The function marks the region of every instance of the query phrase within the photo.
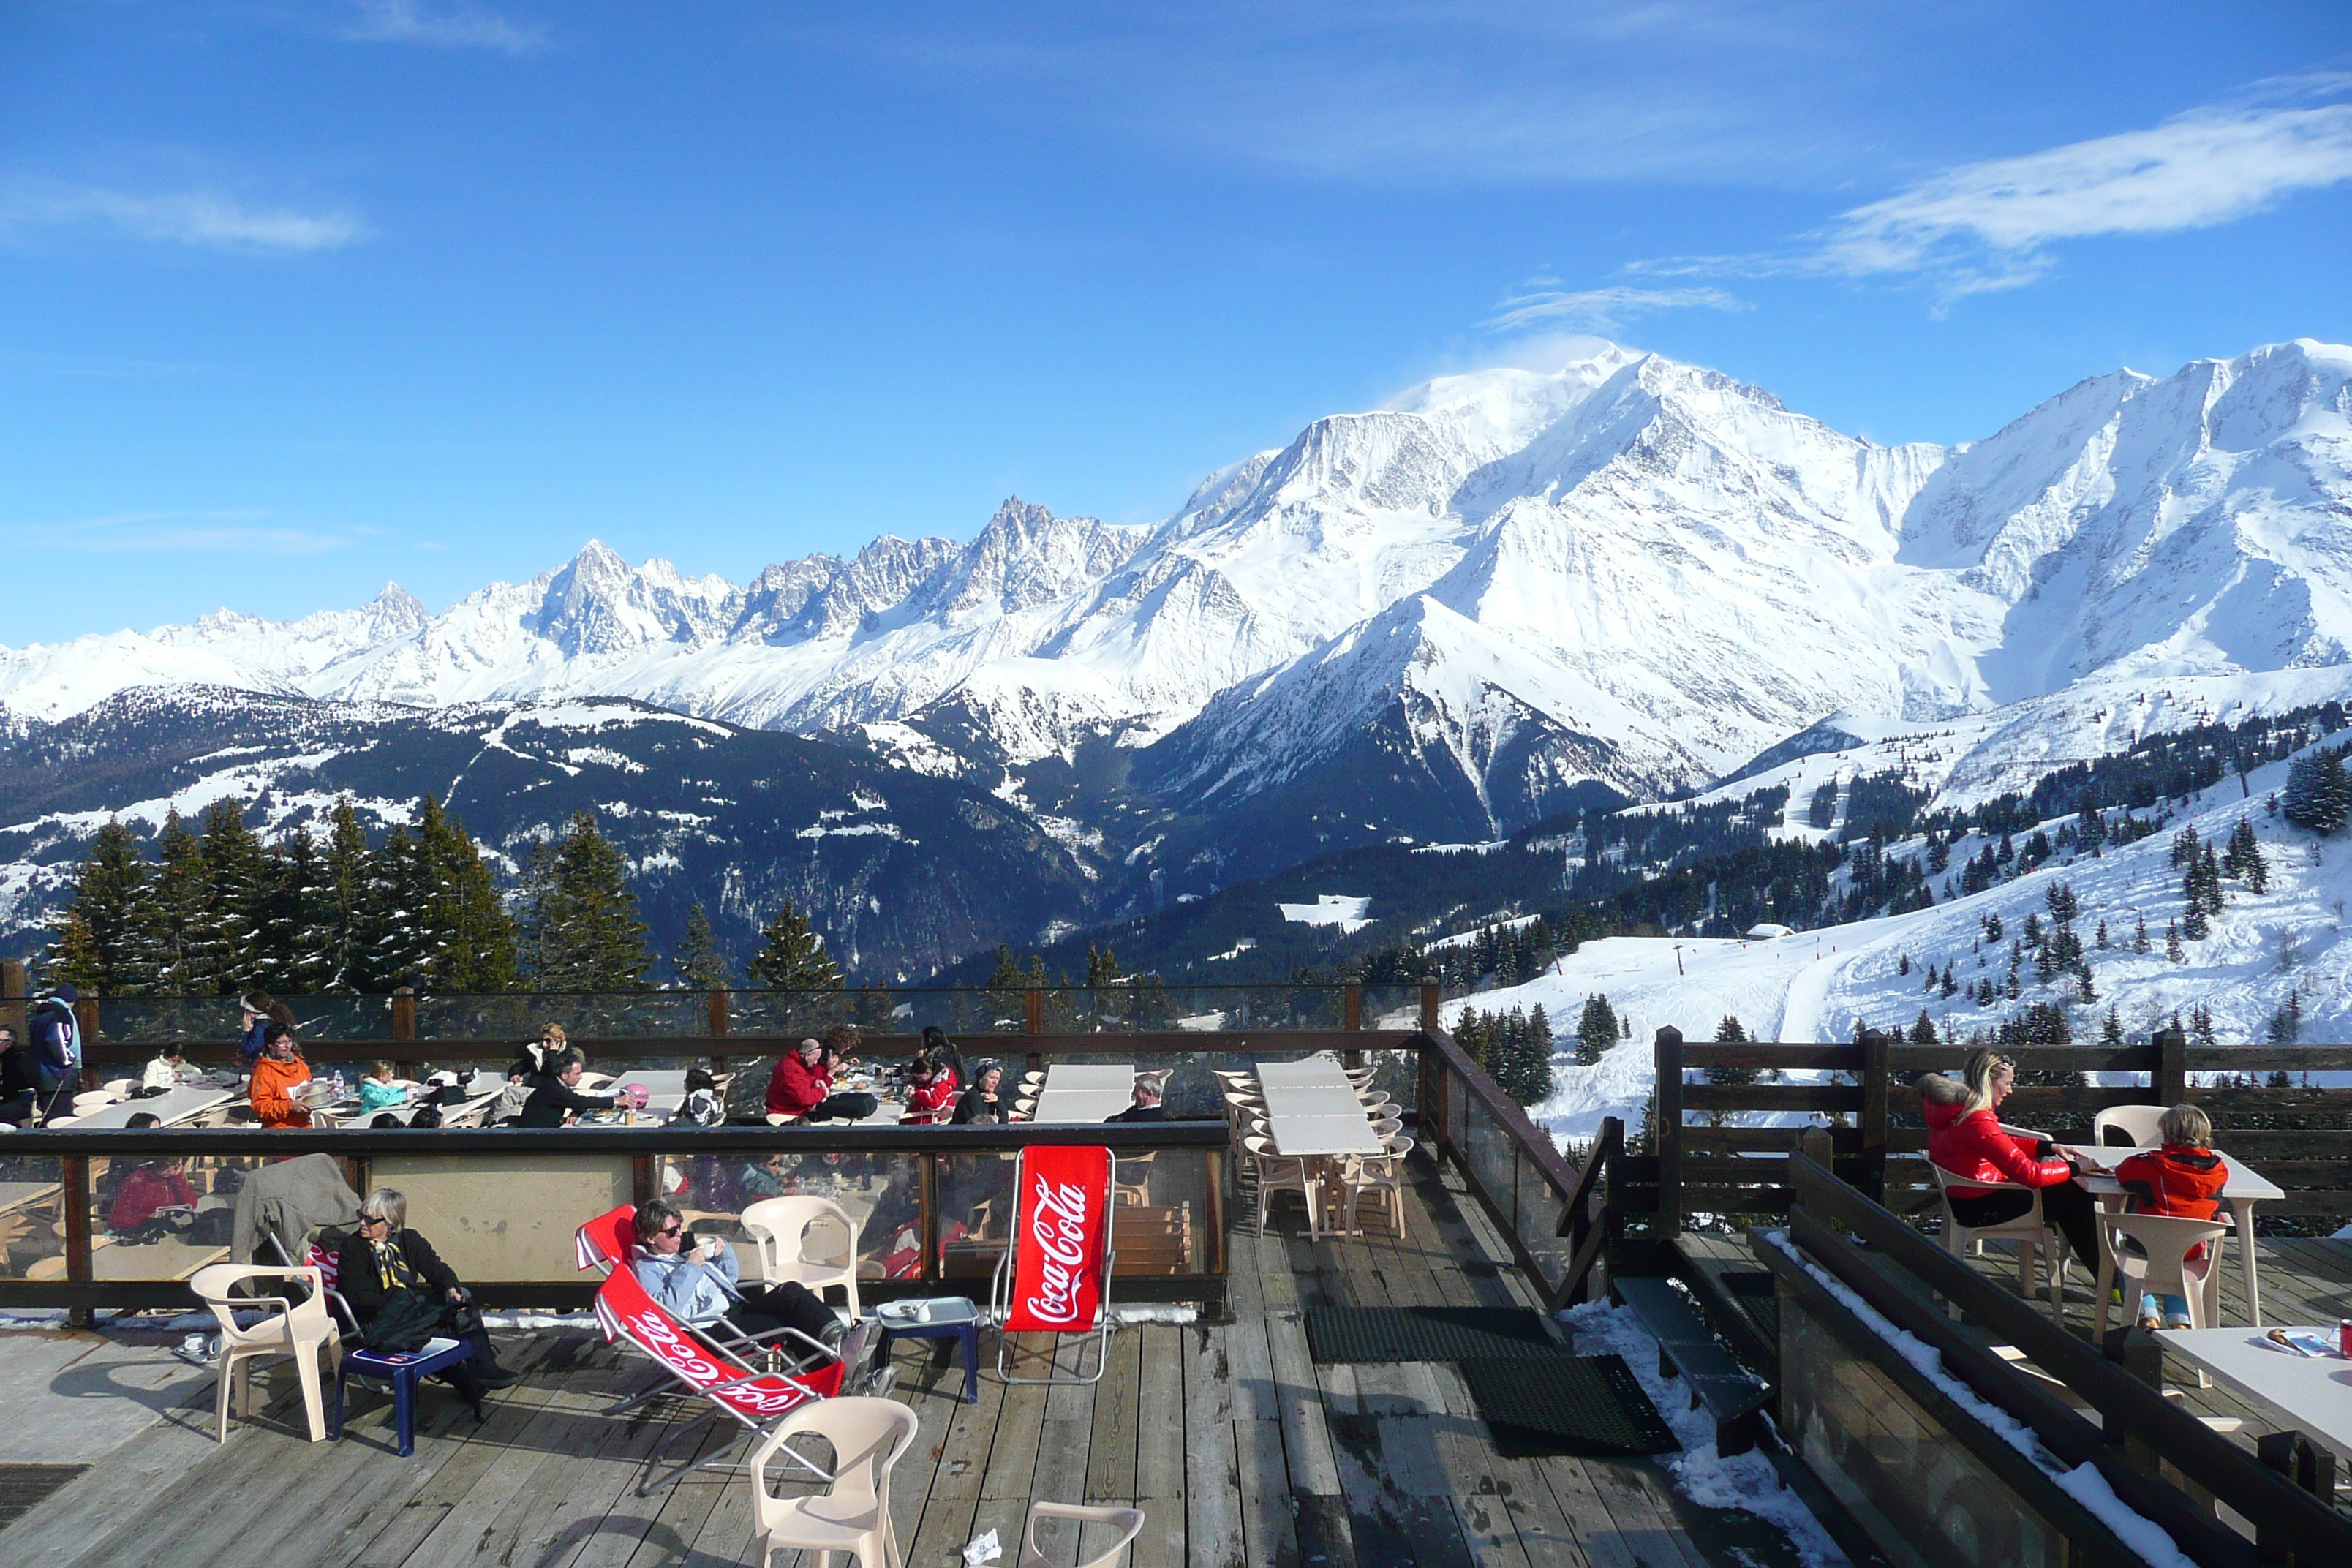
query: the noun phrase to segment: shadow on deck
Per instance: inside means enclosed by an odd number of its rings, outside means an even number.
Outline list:
[[[892,1488],[898,1530],[915,1568],[960,1568],[961,1545],[992,1527],[1012,1564],[1031,1500],[1133,1503],[1150,1515],[1131,1560],[1136,1568],[1417,1564],[1664,1568],[1795,1563],[1787,1538],[1749,1516],[1690,1504],[1654,1460],[1498,1458],[1454,1366],[1441,1363],[1318,1367],[1310,1360],[1299,1309],[1318,1305],[1542,1306],[1454,1175],[1420,1164],[1407,1201],[1408,1238],[1311,1242],[1287,1210],[1261,1243],[1248,1226],[1231,1233],[1232,1322],[1129,1327],[1114,1336],[1109,1372],[1097,1386],[1008,1389],[983,1378],[979,1404],[961,1403],[963,1372],[920,1341],[898,1346],[898,1390],[922,1424]],[[235,1427],[225,1448],[210,1437],[210,1385],[28,1512],[1,1536],[11,1560],[89,1568],[174,1562],[278,1568],[408,1568],[493,1563],[503,1568],[631,1568],[749,1561],[749,1488],[740,1475],[703,1475],[646,1500],[633,1494],[639,1464],[668,1430],[659,1416],[610,1419],[600,1413],[645,1375],[594,1335],[557,1331],[501,1336],[504,1358],[528,1374],[478,1426],[445,1393],[427,1393],[414,1458],[393,1455],[386,1398],[364,1398],[338,1444],[304,1442],[289,1375],[276,1378],[264,1417]],[[1082,1542],[1046,1536],[1055,1562],[1074,1562]]]

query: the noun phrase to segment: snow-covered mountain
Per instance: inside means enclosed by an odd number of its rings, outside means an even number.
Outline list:
[[[1109,803],[1159,802],[1112,837],[1171,875],[1234,873],[1305,849],[1395,835],[1478,839],[1609,792],[1638,801],[1703,785],[1833,713],[1919,726],[2076,691],[2108,698],[2179,679],[2313,671],[2352,687],[2352,350],[2300,340],[2153,378],[2125,371],[2083,382],[1976,444],[1883,447],[1837,432],[1717,373],[1612,348],[1549,374],[1504,369],[1435,380],[1372,412],[1332,416],[1213,476],[1167,521],[1129,529],[1009,500],[970,543],[883,537],[848,560],[821,554],[767,568],[742,586],[653,561],[633,567],[599,543],[530,584],[489,585],[436,616],[394,586],[368,606],[276,626],[226,610],[190,625],[0,652],[0,707],[18,721],[57,721],[130,687],[202,683],[313,698],[422,705],[615,695],[744,726],[848,734],[910,770],[971,776],[1076,836],[1102,831]],[[1256,855],[1223,826],[1310,823],[1313,831]]]

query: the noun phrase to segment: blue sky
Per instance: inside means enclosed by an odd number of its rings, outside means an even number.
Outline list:
[[[2294,335],[2352,341],[2352,8],[2341,5],[1430,4],[965,6],[83,1],[0,5],[0,543],[18,571],[0,640],[13,645],[233,608],[281,616],[361,601],[394,578],[433,604],[558,564],[588,538],[742,580],[764,563],[896,531],[970,537],[1005,494],[1127,522],[1165,516],[1202,473],[1444,370],[1559,358],[1563,335],[1591,331],[1728,371],[1843,428],[1887,441],[1978,437],[2080,377],[2126,364],[2154,373]]]

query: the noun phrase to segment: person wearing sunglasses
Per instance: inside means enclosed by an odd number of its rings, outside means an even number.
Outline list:
[[[2014,1059],[1998,1051],[1980,1049],[1971,1054],[1957,1101],[1922,1094],[1929,1161],[1941,1169],[1963,1179],[2015,1184],[2009,1187],[1952,1185],[1946,1194],[1955,1217],[1961,1226],[1983,1228],[2024,1215],[2033,1205],[2033,1194],[2017,1188],[2039,1189],[2044,1217],[2057,1226],[2078,1261],[2095,1270],[2099,1256],[2094,1201],[2086,1188],[2074,1182],[2075,1166],[2057,1154],[2050,1140],[2017,1133],[2001,1125],[1997,1110],[2014,1089]]]
[[[794,1281],[748,1286],[740,1279],[740,1264],[733,1247],[719,1237],[690,1238],[679,1210],[666,1202],[655,1201],[639,1207],[634,1223],[639,1248],[632,1269],[649,1295],[677,1319],[693,1327],[725,1320],[749,1334],[759,1335],[787,1327],[827,1347],[837,1343],[846,1326],[815,1292]]]
[[[471,1299],[455,1273],[422,1235],[406,1227],[405,1194],[394,1189],[378,1188],[361,1203],[358,1220],[339,1251],[337,1286],[373,1345],[379,1336],[369,1331],[396,1318],[415,1324],[420,1331],[471,1342],[474,1355],[441,1375],[470,1404],[478,1405],[481,1391],[513,1384],[520,1375],[500,1366],[478,1313],[468,1311]]]

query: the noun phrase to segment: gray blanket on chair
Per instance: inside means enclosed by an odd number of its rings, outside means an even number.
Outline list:
[[[350,1226],[358,1217],[359,1197],[345,1182],[340,1163],[331,1154],[312,1153],[263,1166],[252,1172],[236,1195],[230,1252],[236,1262],[274,1264],[280,1260],[271,1257],[256,1258],[265,1234],[275,1234],[284,1242],[293,1263],[302,1262],[304,1244],[314,1231],[327,1226]]]

